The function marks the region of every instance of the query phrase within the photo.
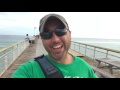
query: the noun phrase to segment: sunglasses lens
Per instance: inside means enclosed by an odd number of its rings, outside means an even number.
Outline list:
[[[50,32],[44,32],[40,33],[41,38],[44,39],[50,39],[52,37],[52,33]]]
[[[61,36],[66,35],[67,31],[66,29],[56,29],[55,32],[56,35],[60,37]]]

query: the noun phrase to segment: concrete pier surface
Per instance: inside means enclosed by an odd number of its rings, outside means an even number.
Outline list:
[[[25,50],[14,62],[8,69],[0,78],[10,78],[13,73],[18,67],[20,65],[30,60],[33,60],[34,58],[35,57],[43,54],[47,54],[47,53],[43,46],[40,37],[38,40],[38,37],[35,41],[35,43],[27,47]],[[82,58],[91,65],[96,66],[97,64],[97,62],[96,61],[89,58],[89,57],[84,56],[80,57]],[[113,75],[118,76],[116,77],[120,78],[120,71],[116,70],[115,69]],[[105,68],[100,68],[103,70],[109,73],[109,69]],[[72,54],[75,55],[75,51],[73,52],[71,51]]]

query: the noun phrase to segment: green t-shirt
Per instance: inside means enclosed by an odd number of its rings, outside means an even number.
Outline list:
[[[73,59],[74,59],[72,63],[68,64],[63,64],[55,62],[50,59],[48,55],[46,55],[46,56],[51,63],[55,65],[62,74],[63,74],[64,78],[98,78],[98,77],[94,72],[90,65],[81,58],[74,56],[73,55]],[[44,74],[41,69],[38,63],[34,60],[31,60],[27,62],[18,67],[18,69],[13,73],[12,78],[45,78]]]

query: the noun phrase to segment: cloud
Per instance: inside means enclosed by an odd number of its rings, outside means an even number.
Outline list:
[[[26,33],[29,33],[29,35],[39,34],[39,32],[38,28],[40,19],[45,15],[49,13],[54,13],[59,14],[63,16],[64,16],[67,21],[69,26],[72,33],[72,37],[78,37],[95,38],[115,38],[120,39],[120,34],[119,36],[120,30],[120,12],[0,12],[0,34],[19,35],[26,35]],[[36,27],[36,29],[33,28]]]

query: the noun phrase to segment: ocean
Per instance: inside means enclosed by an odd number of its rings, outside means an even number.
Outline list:
[[[116,50],[120,50],[120,39],[104,39],[90,38],[73,38],[70,40],[83,43],[91,45],[98,46],[102,47]]]
[[[25,39],[27,37],[24,35],[0,35],[0,49],[4,48],[8,46],[16,43],[20,41]]]

